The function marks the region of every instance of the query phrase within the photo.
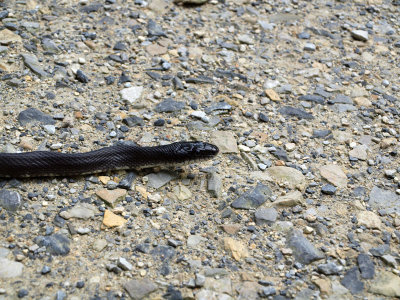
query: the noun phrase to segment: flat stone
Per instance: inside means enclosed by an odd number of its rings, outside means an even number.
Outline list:
[[[297,117],[299,119],[314,119],[314,118],[311,113],[309,113],[299,108],[292,107],[288,106],[284,106],[278,110],[282,115],[293,117]]]
[[[123,257],[119,257],[118,260],[117,264],[122,270],[129,271],[133,269],[133,265],[124,258]]]
[[[260,208],[255,211],[255,218],[257,225],[262,225],[266,224],[269,225],[273,224],[276,220],[278,215],[278,213],[275,208]]]
[[[357,214],[358,225],[360,226],[364,226],[370,229],[380,229],[382,225],[382,223],[379,216],[373,212],[369,211],[362,211]]]
[[[158,104],[156,106],[154,109],[155,111],[160,113],[169,112],[176,112],[181,110],[184,108],[185,104],[184,102],[180,102],[176,101],[171,98],[168,98]]]
[[[34,242],[37,244],[41,247],[46,247],[46,250],[50,253],[54,255],[63,255],[63,256],[67,255],[70,251],[69,244],[70,244],[70,240],[65,235],[56,233],[49,236],[39,236],[34,239]]]
[[[399,298],[400,296],[400,277],[390,272],[384,271],[382,271],[376,275],[376,277],[371,283],[369,290],[372,293],[381,295],[389,297],[394,297]]]
[[[94,250],[99,252],[103,250],[108,245],[107,240],[103,239],[96,239],[93,243],[92,247],[93,249]]]
[[[0,272],[0,278],[12,278],[17,277],[22,275],[23,270],[24,266],[22,263],[9,260],[5,258],[0,258],[0,267],[1,265]]]
[[[237,37],[238,41],[241,43],[250,45],[254,44],[254,39],[247,34],[239,34]]]
[[[9,212],[16,212],[20,206],[21,204],[21,197],[19,193],[17,192],[4,189],[3,189],[1,190],[0,191],[0,206]]]
[[[329,263],[317,265],[317,268],[318,272],[323,274],[326,275],[337,275],[343,270],[343,266],[339,266],[332,262],[327,262]]]
[[[286,194],[287,195],[280,196],[273,202],[272,203],[268,203],[267,206],[280,207],[292,207],[304,203],[303,194],[299,191],[293,191]]]
[[[207,188],[208,191],[212,197],[217,198],[221,197],[222,193],[222,186],[223,186],[221,177],[215,172],[211,172],[208,177]]]
[[[148,181],[148,186],[151,187],[155,189],[157,189],[163,186],[172,180],[176,178],[176,174],[167,172],[159,172],[157,173],[152,173],[147,175]]]
[[[335,104],[353,104],[353,103],[352,99],[348,96],[342,94],[338,94],[334,99],[330,100],[330,103]]]
[[[151,44],[147,46],[146,47],[146,51],[152,56],[159,56],[164,54],[169,50],[165,47],[161,46],[157,44]]]
[[[303,264],[309,264],[314,261],[322,259],[326,256],[319,250],[314,247],[307,238],[305,238],[300,230],[294,229],[288,232],[287,239],[287,246],[293,250],[293,254],[297,261]]]
[[[371,107],[372,105],[372,103],[368,98],[364,97],[355,97],[354,100],[354,102],[357,106],[362,107]]]
[[[158,287],[157,286],[154,282],[149,279],[145,278],[147,279],[134,279],[127,282],[123,285],[124,288],[128,293],[132,300],[141,300],[149,296],[152,292],[156,291]]]
[[[368,147],[365,145],[358,145],[350,151],[349,152],[349,156],[354,157],[361,160],[367,160],[368,157],[367,152]]]
[[[44,113],[34,108],[29,108],[20,112],[18,116],[18,120],[21,126],[25,126],[29,123],[34,122],[38,122],[42,124],[55,124],[55,121],[51,116]]]
[[[212,277],[206,276],[205,282],[204,285],[204,289],[209,290],[215,291],[216,292],[221,293],[222,297],[216,298],[210,298],[213,299],[233,299],[231,298],[225,298],[229,295],[232,295],[233,291],[231,278],[229,276],[225,276],[219,275],[221,276],[216,276]],[[207,300],[210,299],[209,297]]]
[[[238,224],[224,224],[222,225],[221,226],[221,227],[226,233],[231,234],[235,234],[240,230],[242,226]]]
[[[186,186],[182,185],[178,185],[173,187],[173,192],[176,197],[179,201],[184,201],[189,199],[192,197],[192,193],[191,192]]]
[[[197,247],[200,243],[205,241],[207,240],[203,237],[199,235],[190,235],[187,240],[187,245],[189,248],[193,248]]]
[[[368,35],[368,31],[360,30],[353,30],[352,32],[351,30],[351,35],[355,40],[364,41],[368,41],[369,37]]]
[[[127,220],[122,217],[115,214],[109,210],[105,210],[102,224],[107,227],[120,227],[126,224],[127,222]]]
[[[280,185],[283,184],[287,187],[291,189],[298,189],[301,191],[305,190],[306,184],[306,179],[304,175],[298,170],[290,167],[280,166],[275,166],[267,169],[265,173],[271,178],[271,180]]]
[[[330,294],[332,290],[331,286],[331,282],[329,278],[315,278],[315,279],[311,281],[319,288],[321,295],[326,295]]]
[[[41,77],[45,77],[49,76],[49,74],[43,70],[43,69],[38,60],[36,56],[29,54],[21,54],[22,57],[24,62],[25,66],[29,68],[32,72]]]
[[[128,192],[124,189],[118,189],[120,188],[112,190],[102,189],[96,191],[96,195],[109,205],[112,207],[116,207],[114,206],[120,201],[124,199],[127,193]]]
[[[321,193],[328,195],[334,195],[337,189],[336,187],[330,184],[327,184],[321,187]]]
[[[361,273],[361,278],[366,279],[370,279],[374,278],[375,272],[375,267],[373,262],[368,254],[362,253],[358,255],[357,260],[358,266]]]
[[[220,153],[239,153],[239,150],[237,144],[236,138],[233,132],[229,131],[213,131],[210,138],[212,144],[214,144],[219,147]]]
[[[279,94],[272,89],[267,89],[264,91],[266,95],[270,100],[275,101],[281,101],[281,97],[280,99]]]
[[[60,212],[60,216],[64,218],[65,219],[75,218],[80,219],[88,219],[93,218],[97,209],[94,205],[89,204],[85,203],[81,203],[68,210]]]
[[[340,166],[336,165],[328,164],[330,165],[326,165],[319,168],[320,173],[322,177],[332,184],[340,188],[343,188],[347,186],[347,177]]]
[[[22,42],[22,38],[21,37],[10,30],[8,29],[4,29],[0,31],[0,44],[3,45],[8,45],[13,43]]]
[[[369,195],[369,200],[368,205],[369,203],[370,207],[376,210],[383,209],[389,214],[393,213],[395,212],[400,213],[400,196],[395,193],[394,191],[382,189],[376,186],[374,186],[371,191]]]
[[[272,193],[269,187],[260,183],[258,183],[256,187],[244,193],[232,202],[231,206],[238,209],[250,209],[259,207],[261,205],[271,197]]]
[[[141,98],[143,90],[143,87],[141,86],[135,86],[127,88],[126,88],[120,91],[120,95],[123,100],[131,104],[135,103],[135,102]]]
[[[232,257],[237,261],[238,261],[249,256],[248,250],[246,246],[246,245],[241,242],[229,237],[225,237],[223,240],[225,250],[231,253]]]
[[[341,281],[341,284],[348,289],[351,293],[352,294],[357,294],[361,293],[364,289],[364,284],[360,279],[360,273],[357,267],[355,267],[351,269],[346,273]]]

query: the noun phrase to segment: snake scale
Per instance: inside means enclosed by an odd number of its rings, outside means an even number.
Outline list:
[[[82,153],[65,153],[46,151],[38,151],[19,153],[0,153],[0,177],[32,177],[55,176],[75,176],[124,169],[139,169],[159,166],[162,167],[172,167],[202,160],[210,159],[218,154],[219,150],[217,146],[203,142],[176,142],[171,144],[151,147],[143,147],[125,144],[102,148],[98,150]]]

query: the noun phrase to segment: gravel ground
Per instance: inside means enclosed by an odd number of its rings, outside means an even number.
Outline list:
[[[201,140],[219,145],[220,153],[214,160],[190,165],[178,170],[147,170],[65,178],[13,179],[0,181],[0,299],[260,299],[400,299],[400,169],[399,165],[400,61],[400,2],[387,0],[351,1],[226,1],[114,0],[92,1],[5,0],[0,3],[0,146],[3,152],[40,151],[83,152],[125,141],[133,141],[140,145],[158,145],[183,140]]]

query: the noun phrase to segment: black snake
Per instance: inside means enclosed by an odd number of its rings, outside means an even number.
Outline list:
[[[84,153],[65,153],[45,151],[37,151],[21,153],[0,153],[0,177],[31,177],[54,176],[73,176],[104,172],[113,170],[130,169],[139,169],[158,166],[162,167],[169,166],[177,166],[201,160],[209,159],[218,154],[219,150],[217,146],[203,142],[177,142],[171,144],[152,147],[143,147],[123,144],[104,148]]]

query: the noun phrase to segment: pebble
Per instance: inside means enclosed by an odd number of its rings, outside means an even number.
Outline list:
[[[125,225],[127,221],[126,219],[115,214],[109,210],[105,210],[102,224],[107,227],[121,227]]]
[[[56,124],[52,117],[46,114],[45,114],[37,109],[33,108],[28,108],[28,109],[21,111],[18,116],[18,120],[21,126],[25,126],[29,123],[34,122],[39,122],[46,125],[52,125]]]
[[[244,193],[234,200],[231,205],[233,208],[240,209],[249,209],[256,208],[263,204],[265,202],[271,197],[272,193],[272,192],[269,187],[260,183],[258,183],[256,187]]]
[[[125,198],[126,194],[127,193],[125,189],[115,189],[113,190],[101,189],[96,191],[96,195],[112,207],[115,207],[118,202]]]
[[[22,263],[9,260],[5,258],[0,258],[0,263],[2,267],[0,269],[0,278],[12,278],[21,276],[23,271],[24,266]]]
[[[120,91],[120,95],[122,99],[130,104],[132,104],[136,102],[141,98],[143,91],[143,87],[141,86],[134,86],[127,88],[123,89]]]
[[[137,300],[142,299],[148,296],[153,292],[157,290],[157,285],[152,281],[149,279],[146,278],[142,279],[134,279],[126,282],[123,286],[124,288],[132,299]]]
[[[369,291],[376,294],[385,296],[390,297],[400,297],[400,278],[399,276],[389,272],[385,271],[384,271],[377,274],[375,279],[372,281],[370,286]]]
[[[70,251],[70,241],[65,235],[56,233],[49,236],[37,236],[34,240],[35,243],[41,247],[46,247],[47,251],[52,254],[55,255],[60,255],[64,256],[68,254]]]
[[[25,66],[29,68],[32,72],[41,77],[45,77],[49,76],[49,74],[43,70],[36,56],[28,54],[21,54],[22,57],[24,62]]]
[[[351,36],[356,40],[362,41],[364,42],[368,41],[369,38],[368,31],[360,30],[355,30],[351,31]]]
[[[275,182],[279,184],[283,184],[289,188],[294,189],[298,188],[296,189],[304,190],[305,188],[306,183],[306,179],[302,173],[298,170],[293,168],[282,166],[274,166],[276,167],[271,167],[267,169],[266,174],[270,177],[269,181],[271,181],[271,179]]]
[[[368,211],[362,211],[357,214],[358,225],[360,226],[364,226],[367,228],[376,229],[380,229],[382,225],[382,223],[378,215],[377,216],[374,212]]]
[[[221,153],[239,153],[239,149],[238,148],[236,139],[233,133],[228,131],[216,131],[211,134],[211,143],[215,144],[219,149]]]
[[[211,196],[215,198],[220,198],[222,194],[223,183],[221,178],[216,172],[212,172],[210,173],[209,173],[207,185],[207,189]]]
[[[335,193],[337,189],[336,187],[330,184],[325,184],[327,185],[322,186],[321,191],[322,193],[327,195],[331,195],[335,194]]]
[[[10,212],[10,213],[15,212],[18,210],[21,204],[21,199],[22,201],[20,194],[17,192],[4,189],[0,190],[0,207],[1,207]]]
[[[163,171],[156,173],[152,173],[148,175],[147,176],[148,182],[148,186],[154,188],[154,189],[158,189],[170,182],[172,180],[176,178],[176,175],[172,173],[166,172],[161,172]]]
[[[322,252],[314,247],[310,242],[310,241],[305,238],[299,230],[294,230],[289,231],[287,238],[287,244],[293,251],[293,253],[297,261],[303,264],[309,264],[317,260],[321,260],[325,257]]]
[[[364,253],[360,253],[357,258],[357,261],[359,269],[361,274],[361,278],[366,279],[370,279],[374,278],[375,274],[375,267],[373,262],[369,255]]]
[[[257,225],[262,225],[266,224],[269,225],[273,224],[276,220],[278,215],[278,213],[275,208],[260,208],[255,211],[255,220]]]
[[[319,170],[321,174],[321,176],[329,182],[336,186],[336,187],[343,188],[347,186],[347,177],[340,166],[336,165],[327,165],[319,167]]]
[[[239,241],[237,241],[230,237],[225,237],[223,240],[225,250],[229,252],[230,252],[231,256],[237,261],[239,261],[243,258],[245,258],[249,256],[248,250],[246,246],[246,245]]]

